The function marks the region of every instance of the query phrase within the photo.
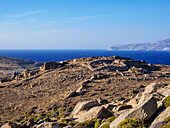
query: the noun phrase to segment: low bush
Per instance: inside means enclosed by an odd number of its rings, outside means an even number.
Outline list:
[[[169,105],[170,107],[170,96],[167,96],[163,101],[164,106],[167,108]]]
[[[62,123],[73,126],[79,122],[73,120],[67,119],[61,119],[63,120],[59,120],[58,123]]]
[[[136,118],[132,119],[128,118],[123,121],[119,123],[119,127],[122,128],[143,128],[144,124],[142,120],[138,119],[134,119]]]
[[[76,128],[94,128],[95,127],[95,123],[96,123],[98,119],[91,119],[93,120],[88,120],[84,122],[80,123],[79,124],[74,127]]]
[[[110,123],[114,121],[116,118],[117,117],[113,116],[108,118],[107,117],[106,122],[110,122]]]
[[[94,128],[98,128],[101,124],[99,119],[97,119],[97,121],[95,123]]]
[[[108,124],[104,124],[101,128],[110,128],[110,123],[106,123]]]

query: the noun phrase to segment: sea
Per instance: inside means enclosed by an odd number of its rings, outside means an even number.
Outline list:
[[[129,57],[135,60],[145,60],[147,63],[156,64],[170,65],[170,51],[120,51],[102,50],[0,50],[0,56],[5,56],[9,57],[25,59],[42,62],[57,61],[55,62],[61,61],[78,58],[87,57],[107,56],[113,56],[118,55],[122,57]]]

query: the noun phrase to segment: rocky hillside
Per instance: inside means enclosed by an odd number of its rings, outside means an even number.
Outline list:
[[[0,56],[0,79],[8,77],[11,77],[12,76],[12,72],[22,72],[26,69],[32,69],[30,70],[37,69],[41,66],[44,64],[43,63],[29,60],[14,58],[2,56]]]
[[[0,125],[2,128],[9,127],[22,127],[47,128],[52,127],[61,128],[65,127],[66,128],[105,128],[124,127],[125,124],[132,125],[131,127],[148,127],[162,120],[164,126],[169,121],[163,119],[168,117],[167,111],[169,111],[169,98],[168,98],[170,87],[170,65],[153,65],[149,64],[144,61],[137,61],[130,58],[125,58],[118,56],[109,57],[102,56],[98,57],[80,58],[72,60],[57,62],[47,62],[37,70],[26,70],[22,73],[17,75],[12,81],[0,83]],[[165,114],[161,115],[159,111],[163,111]],[[159,116],[162,118],[157,118]]]
[[[163,40],[156,42],[151,43],[147,43],[133,44],[119,45],[111,46],[113,47],[109,48],[109,50],[120,51],[170,51],[170,37],[169,39]]]

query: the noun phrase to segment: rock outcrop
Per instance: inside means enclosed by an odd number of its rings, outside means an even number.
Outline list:
[[[74,117],[74,115],[78,114],[78,112],[85,110],[86,110],[86,111],[95,106],[98,106],[100,104],[95,100],[91,100],[89,101],[85,101],[77,103],[74,109],[75,110],[73,110],[71,115],[73,115]]]
[[[152,126],[150,127],[152,127],[157,124],[158,126],[159,122],[163,122],[164,120],[165,119],[170,116],[170,106],[166,108],[163,112],[158,115],[158,117],[156,117],[156,119],[152,122]],[[164,124],[166,123],[162,123],[160,124]]]
[[[109,111],[103,107],[99,107],[101,106],[97,107],[94,107],[92,108],[88,111],[78,118],[79,123],[80,122],[85,122],[83,121],[90,120],[96,118],[107,118],[112,116],[113,114]]]
[[[144,102],[132,110],[127,111],[123,113],[119,116],[111,123],[110,128],[114,128],[117,127],[120,122],[127,118],[135,118],[140,119],[145,121],[149,120],[150,117],[156,112],[157,108],[157,104],[155,100],[151,95],[149,98],[148,96],[147,100],[146,98]]]
[[[41,69],[39,70],[45,71],[43,70],[55,69],[64,65],[66,63],[62,62],[45,62],[43,66],[39,68]]]
[[[145,92],[144,90],[143,95],[148,94],[152,94],[150,93],[156,92],[157,88],[157,82],[156,84],[155,82],[150,84],[145,88]]]

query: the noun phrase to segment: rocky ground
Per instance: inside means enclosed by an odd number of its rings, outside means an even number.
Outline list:
[[[119,57],[120,56],[106,57],[98,57],[82,58],[60,62],[47,62],[40,69],[32,71],[27,70],[22,74],[17,75],[12,81],[0,83],[0,118],[2,127],[38,127],[36,128],[45,127],[62,127],[93,128],[93,127],[97,128],[100,126],[101,128],[110,127],[118,127],[119,123],[125,119],[130,122],[135,122],[135,124],[140,124],[146,127],[148,127],[159,114],[156,114],[160,111],[169,111],[169,107],[165,108],[162,100],[170,94],[169,90],[170,88],[170,65],[153,65],[149,64],[144,61],[136,61],[132,59]],[[165,124],[167,124],[162,117],[157,122],[161,121]],[[132,117],[137,119],[129,121]],[[169,116],[169,115],[163,117],[165,118]]]

